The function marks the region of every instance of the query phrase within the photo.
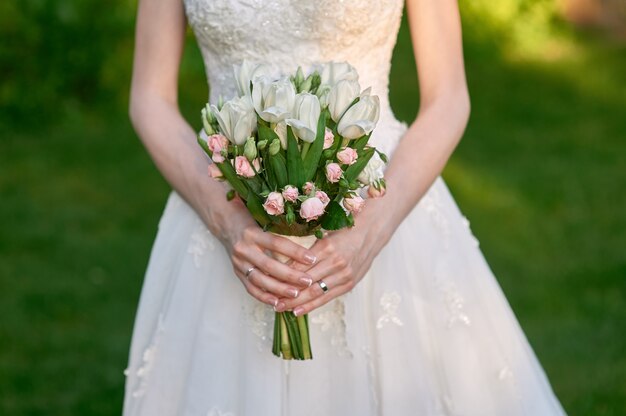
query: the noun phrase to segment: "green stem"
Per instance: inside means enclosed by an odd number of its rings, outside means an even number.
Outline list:
[[[284,360],[290,360],[294,358],[292,352],[286,323],[284,313],[279,313],[280,319],[280,333],[281,333],[280,337],[281,349],[282,355]]]
[[[274,335],[272,352],[275,356],[280,357],[281,355],[281,322],[280,313],[276,312],[275,314],[274,331]]]
[[[305,157],[308,152],[311,145],[312,144],[308,142],[304,142],[302,145],[301,150],[301,158],[304,160]]]
[[[299,360],[303,359],[303,354],[298,325],[296,319],[295,315],[291,312],[284,312],[285,321],[289,339],[291,346],[291,351],[294,358]]]
[[[297,321],[299,329],[300,334],[300,338],[302,349],[302,359],[306,360],[308,359],[312,359],[312,355],[308,327],[308,315],[307,315],[297,317]]]

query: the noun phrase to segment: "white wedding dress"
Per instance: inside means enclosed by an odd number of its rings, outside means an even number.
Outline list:
[[[272,356],[271,347],[274,314],[272,308],[251,298],[235,275],[225,250],[178,194],[172,193],[165,209],[149,263],[135,324],[127,374],[124,415],[162,416],[318,416],[375,415],[398,416],[517,416],[565,415],[543,371],[479,249],[478,244],[442,180],[438,179],[376,258],[369,272],[353,291],[310,314],[313,361],[287,362]],[[373,136],[374,145],[391,156],[407,125],[396,120],[388,102],[388,80],[391,59],[403,8],[403,0],[185,0],[185,11],[201,48],[211,89],[211,101],[236,95],[232,66],[244,60],[270,63],[285,72],[327,61],[347,61],[358,69],[360,85],[381,97],[381,118]]]

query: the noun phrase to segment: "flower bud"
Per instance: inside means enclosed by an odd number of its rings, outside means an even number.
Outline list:
[[[296,87],[299,87],[303,82],[305,78],[304,75],[304,73],[301,66],[299,66],[296,72],[296,74],[294,80]]]
[[[267,145],[268,141],[266,140],[262,140],[258,142],[257,145],[258,150],[264,150]]]
[[[216,133],[211,124],[210,118],[212,117],[212,113],[209,106],[207,105],[206,107],[201,110],[201,117],[203,125],[204,131],[206,132],[207,136],[210,136]]]
[[[312,83],[311,77],[309,75],[300,85],[300,92],[310,92]]]
[[[249,161],[251,161],[255,159],[257,155],[257,150],[255,141],[254,137],[249,137],[246,142],[244,146],[244,154]]]
[[[269,150],[270,155],[275,155],[280,151],[281,147],[280,141],[275,139],[270,143]]]
[[[308,77],[311,78],[311,89],[312,91],[316,91],[321,84],[321,77],[320,75],[317,71],[315,72]]]

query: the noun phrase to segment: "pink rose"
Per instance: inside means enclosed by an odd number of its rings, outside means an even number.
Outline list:
[[[353,148],[347,147],[337,153],[337,158],[342,164],[351,165],[355,163],[358,157],[357,151]]]
[[[303,191],[305,195],[310,195],[311,193],[315,188],[315,187],[314,183],[310,182],[306,182],[303,187]]]
[[[224,158],[221,154],[222,149],[227,149],[228,143],[228,139],[224,136],[220,134],[213,134],[207,138],[207,146],[212,153],[213,154],[212,158],[214,162],[219,163],[223,162]]]
[[[254,170],[252,166],[245,156],[237,156],[234,163],[236,172],[239,175],[248,178],[256,176]],[[255,166],[258,165],[258,159],[255,159]]]
[[[217,178],[221,178],[223,176],[221,171],[217,166],[215,163],[212,163],[208,165],[208,171],[209,177],[217,179]]]
[[[271,215],[279,215],[284,213],[284,202],[283,195],[278,192],[270,192],[263,205],[266,212]]]
[[[290,202],[294,202],[297,200],[299,193],[297,188],[293,186],[289,185],[287,185],[283,190],[282,195],[284,199]]]
[[[312,220],[315,220],[324,213],[324,205],[322,201],[316,197],[312,197],[305,200],[302,204],[300,210],[300,216],[308,222]]]
[[[324,207],[326,207],[330,201],[330,199],[326,193],[322,191],[316,191],[315,196],[317,198],[323,203]]]
[[[343,205],[346,209],[347,210],[352,213],[355,214],[359,213],[363,207],[365,202],[363,198],[357,195],[353,195],[351,196],[343,199]]]
[[[323,149],[327,149],[331,147],[333,145],[334,141],[334,136],[332,132],[329,128],[326,128],[325,131]]]
[[[341,177],[343,173],[343,172],[339,164],[335,163],[331,163],[326,166],[326,176],[329,182],[334,183],[338,182]]]
[[[378,198],[384,196],[386,192],[386,188],[382,185],[378,187],[378,188],[373,185],[370,185],[368,189],[368,196],[371,198]]]

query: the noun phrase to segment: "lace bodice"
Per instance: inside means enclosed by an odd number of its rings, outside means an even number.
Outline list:
[[[236,95],[232,66],[246,59],[253,62],[269,64],[282,72],[291,72],[301,65],[305,70],[316,63],[331,61],[347,61],[357,69],[362,88],[372,87],[372,93],[379,95],[381,102],[381,120],[394,120],[388,104],[388,82],[391,58],[399,27],[403,4],[403,0],[320,0],[312,1],[290,0],[184,0],[185,8],[189,23],[193,29],[202,53],[211,90],[211,101],[215,102],[220,94],[229,99]]]

